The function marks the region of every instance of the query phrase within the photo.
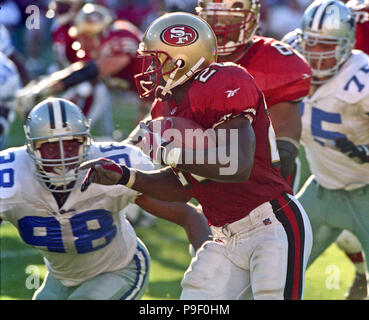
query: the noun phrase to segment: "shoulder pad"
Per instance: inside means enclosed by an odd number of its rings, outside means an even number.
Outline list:
[[[13,197],[20,189],[23,186],[22,181],[28,175],[32,175],[32,171],[29,166],[30,162],[30,158],[27,153],[25,147],[21,147],[17,148],[12,148],[4,150],[0,152],[0,199],[7,199]]]
[[[154,169],[154,166],[150,160],[139,148],[123,142],[94,142],[91,147],[90,156],[91,159],[101,157],[107,158],[113,160],[118,163],[125,165],[129,167],[141,170],[149,171]]]
[[[336,96],[340,99],[348,103],[353,104],[358,102],[369,94],[369,84],[368,80],[369,74],[369,56],[361,51],[357,50],[353,50],[353,54],[346,62],[338,74],[334,78],[330,85],[340,89],[336,91]]]

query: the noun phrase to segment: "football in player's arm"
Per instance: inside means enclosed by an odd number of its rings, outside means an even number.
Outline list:
[[[88,191],[81,193],[80,188],[84,172],[78,171],[78,166],[81,162],[98,157],[110,159],[128,167],[151,171],[153,167],[151,161],[138,148],[121,143],[98,143],[91,140],[88,123],[78,107],[67,100],[56,98],[50,98],[35,106],[30,113],[25,124],[26,146],[3,150],[0,154],[0,171],[1,175],[0,196],[0,217],[10,222],[17,228],[22,239],[25,243],[39,249],[45,260],[48,273],[43,284],[34,295],[34,299],[62,300],[71,299],[139,299],[144,293],[147,286],[149,276],[150,256],[144,244],[137,237],[133,228],[125,217],[122,211],[129,203],[135,203],[152,214],[180,225],[184,228],[192,245],[197,249],[209,238],[210,231],[206,220],[192,204],[173,202],[163,202],[121,186],[113,186],[91,185]]]
[[[280,161],[273,130],[266,109],[263,95],[252,77],[244,68],[232,63],[216,63],[217,52],[215,34],[207,23],[197,16],[185,13],[173,13],[164,15],[153,22],[146,32],[137,54],[152,63],[147,70],[135,76],[140,95],[145,97],[155,94],[156,98],[151,108],[151,121],[142,125],[143,136],[138,145],[149,153],[154,161],[164,165],[163,169],[152,171],[136,170],[102,159],[96,159],[83,164],[80,168],[88,170],[81,188],[84,192],[96,184],[109,185],[122,185],[159,199],[169,201],[187,201],[192,197],[198,200],[210,225],[215,240],[206,242],[197,252],[183,278],[181,299],[243,299],[252,297],[256,299],[303,299],[304,273],[311,246],[311,234],[310,225],[304,210],[294,197],[291,189],[279,172]],[[172,117],[181,117],[195,122],[209,134],[206,147],[192,146],[181,144],[176,131],[182,139],[187,139],[186,130],[181,131]],[[172,125],[173,137],[165,136],[166,130],[155,130],[155,124],[164,121]],[[153,142],[150,149],[146,147],[147,141]],[[291,234],[291,225],[298,226]]]

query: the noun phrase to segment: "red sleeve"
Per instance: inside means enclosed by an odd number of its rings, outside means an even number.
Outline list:
[[[360,16],[359,17],[360,21],[357,22],[356,33],[356,39],[355,48],[363,51],[368,54],[369,54],[369,37],[368,39],[369,31],[369,20],[367,20],[369,15],[369,4],[366,8],[362,8],[359,12]]]
[[[228,119],[242,115],[250,120],[251,124],[256,116],[257,107],[263,99],[263,96],[252,77],[244,68],[232,64],[227,66],[220,67],[216,66],[209,69],[203,73],[204,77],[200,75],[194,84],[191,88],[191,100],[195,101],[190,103],[192,108],[199,108],[198,112],[202,113],[202,117],[201,125],[208,128],[221,123]],[[207,75],[212,74],[207,81],[204,81]],[[203,93],[208,91],[208,95]]]

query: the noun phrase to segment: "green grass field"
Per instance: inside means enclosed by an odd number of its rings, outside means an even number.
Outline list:
[[[150,252],[152,260],[149,286],[143,300],[178,299],[181,291],[180,284],[181,279],[191,259],[188,253],[188,242],[184,231],[178,226],[163,220],[157,220],[156,225],[148,228],[138,227],[136,231],[139,237],[144,241]],[[10,223],[3,223],[0,228],[0,300],[30,300],[36,288],[41,284],[46,272],[42,257],[39,252],[21,241],[15,228]],[[338,249],[336,245],[332,244],[311,266],[306,272],[305,300],[342,300],[354,277],[354,268],[343,252]],[[133,120],[135,116],[135,110],[132,106],[113,110],[117,129],[124,129],[128,133],[133,127]],[[21,145],[25,142],[20,122],[17,118],[11,129],[8,145],[13,146]],[[303,167],[302,178],[303,182],[309,175],[304,156],[302,151],[301,158]]]

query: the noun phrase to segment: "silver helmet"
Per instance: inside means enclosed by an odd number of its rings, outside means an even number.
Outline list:
[[[44,187],[53,192],[68,192],[78,187],[78,184],[82,179],[81,173],[77,170],[79,164],[86,160],[91,142],[91,137],[89,131],[89,125],[81,111],[75,104],[67,100],[58,98],[48,98],[35,106],[28,115],[24,128],[26,137],[27,149],[29,154],[36,166],[35,176]],[[50,142],[55,149],[56,156],[49,156],[45,157],[42,153],[43,146],[50,146]],[[70,155],[66,149],[67,141],[71,141],[76,144],[77,154]]]
[[[304,11],[302,22],[302,31],[300,39],[297,40],[297,48],[304,56],[307,60],[312,70],[313,77],[312,83],[317,84],[324,83],[337,73],[340,67],[350,56],[355,43],[355,37],[356,25],[354,16],[352,12],[343,2],[335,0],[316,0]],[[326,46],[329,51],[318,52],[311,48],[317,45]],[[335,63],[325,65],[328,59],[335,59]]]

